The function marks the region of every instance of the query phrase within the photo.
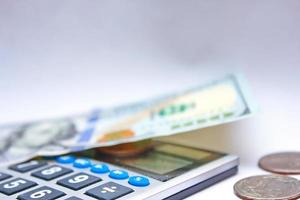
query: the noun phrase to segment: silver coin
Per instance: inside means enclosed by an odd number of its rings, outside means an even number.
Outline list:
[[[286,176],[276,175],[262,175],[258,176],[254,176],[243,179],[237,182],[234,186],[234,191],[237,196],[242,199],[255,200],[292,200],[296,199],[300,197],[300,181],[294,178]]]

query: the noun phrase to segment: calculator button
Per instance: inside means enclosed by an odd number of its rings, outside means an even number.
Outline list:
[[[4,173],[0,172],[0,181],[7,179],[13,176],[10,175],[5,173]]]
[[[57,165],[52,165],[52,166],[45,168],[41,170],[35,172],[31,174],[31,175],[41,179],[47,180],[51,180],[64,175],[69,173],[73,172],[73,170]]]
[[[56,162],[63,164],[69,164],[74,162],[75,161],[75,157],[73,156],[60,156],[56,158]]]
[[[71,197],[70,197],[64,200],[83,200],[83,199],[73,196]]]
[[[130,188],[113,182],[109,182],[104,184],[89,190],[84,193],[99,200],[113,200],[123,196],[130,193],[134,191]]]
[[[90,160],[86,159],[78,158],[80,159],[76,159],[73,164],[74,167],[79,168],[87,168],[91,166],[91,164]]]
[[[110,171],[109,177],[115,179],[121,180],[122,179],[127,179],[129,176],[127,172],[123,170],[114,170]]]
[[[105,164],[96,164],[91,167],[91,172],[98,173],[100,174],[109,172],[109,167]]]
[[[18,196],[18,199],[21,200],[52,200],[56,199],[65,195],[65,193],[55,189],[45,186],[38,188],[31,191],[30,191]]]
[[[9,169],[19,172],[24,173],[43,166],[47,164],[45,161],[30,160],[32,161],[17,164],[15,165],[10,166]]]
[[[11,195],[29,188],[34,186],[37,185],[36,183],[25,179],[19,178],[17,178],[0,184],[0,192],[7,195]]]
[[[63,179],[60,180],[56,183],[58,184],[71,189],[74,190],[78,190],[85,187],[97,182],[99,182],[103,179],[97,178],[99,177],[94,176],[84,173],[79,173],[74,175],[73,175]]]
[[[141,176],[133,176],[129,178],[128,183],[134,186],[142,187],[147,186],[150,184],[149,179],[145,177]]]

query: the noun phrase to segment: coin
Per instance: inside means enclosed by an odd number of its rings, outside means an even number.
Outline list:
[[[245,178],[239,181],[234,185],[234,191],[237,196],[242,199],[251,200],[291,200],[296,199],[300,197],[300,181],[294,178],[286,176],[278,175],[261,175],[255,176]]]
[[[114,156],[115,157],[126,157],[135,156],[143,153],[147,151],[153,147],[152,142],[152,140],[144,140],[144,141],[129,143],[121,144],[113,146],[108,147],[104,147],[98,148],[97,149],[98,152]]]
[[[263,169],[274,173],[285,174],[300,174],[300,152],[284,152],[280,153],[276,153],[268,155],[265,156],[261,158],[259,162],[259,166]]]

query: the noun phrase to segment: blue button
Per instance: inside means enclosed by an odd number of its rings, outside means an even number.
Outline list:
[[[65,164],[73,163],[75,159],[75,157],[73,156],[60,156],[56,158],[56,160],[58,163]]]
[[[96,164],[92,166],[91,171],[92,172],[97,173],[101,173],[99,174],[104,173],[110,172],[109,171],[109,167],[105,164]]]
[[[76,159],[73,164],[74,167],[79,168],[87,168],[91,166],[91,164],[90,160],[81,158],[77,159]]]
[[[115,179],[120,179],[118,180],[123,179],[127,179],[129,176],[127,172],[122,170],[112,170],[109,175],[109,177]]]
[[[145,177],[141,176],[133,176],[129,178],[128,183],[134,186],[142,187],[147,186],[150,184],[149,179]]]

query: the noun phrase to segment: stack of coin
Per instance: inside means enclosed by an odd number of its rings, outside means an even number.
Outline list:
[[[298,179],[283,175],[296,174],[300,174],[300,152],[284,152],[282,153],[278,153],[267,155],[261,158],[259,162],[259,166],[263,169],[270,172],[275,173],[281,175],[270,174],[272,175],[267,175],[253,176],[245,178],[237,182],[234,186],[234,191],[237,196],[242,199],[249,200],[294,200],[300,198],[300,182]]]

